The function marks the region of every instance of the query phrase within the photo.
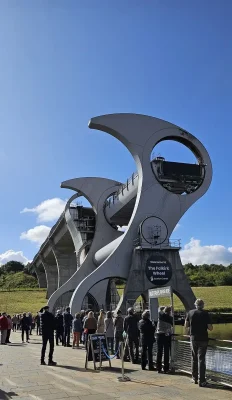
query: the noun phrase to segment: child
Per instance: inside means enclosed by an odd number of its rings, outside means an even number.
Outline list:
[[[78,313],[74,315],[76,316],[72,322],[73,336],[73,344],[72,348],[74,349],[76,343],[76,347],[79,348],[80,337],[82,332],[82,323],[80,317],[80,313]]]

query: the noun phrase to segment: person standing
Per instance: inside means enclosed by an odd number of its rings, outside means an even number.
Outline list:
[[[185,327],[190,330],[191,345],[192,355],[192,378],[194,383],[197,384],[198,382],[198,371],[199,373],[199,386],[203,387],[207,386],[205,373],[206,371],[206,363],[205,361],[208,343],[208,330],[211,331],[213,330],[211,319],[209,314],[204,308],[204,301],[201,299],[197,299],[195,302],[196,309],[190,310],[187,315],[185,323]]]
[[[116,318],[114,320],[114,329],[115,347],[115,354],[117,351],[117,357],[119,360],[120,356],[119,349],[120,342],[123,342],[123,327],[124,319],[123,319],[121,310],[119,310],[118,309]]]
[[[114,351],[114,327],[112,315],[111,311],[109,311],[106,313],[106,317],[104,321],[104,330],[107,341],[108,347],[108,349],[109,347],[112,355]]]
[[[29,343],[29,334],[30,324],[30,320],[28,316],[26,316],[26,313],[23,313],[23,316],[21,320],[22,337],[22,343],[24,343],[24,333],[26,333],[26,342]]]
[[[32,321],[33,323],[32,315],[29,311],[27,314],[27,315],[29,322],[29,335],[33,334],[32,333]]]
[[[82,320],[83,330],[82,336],[83,340],[83,344],[86,344],[87,338],[87,334],[85,332],[84,328],[85,322],[88,317],[88,315],[91,310],[87,310],[86,309],[85,314]]]
[[[98,318],[97,327],[97,333],[104,333],[105,326],[104,325],[105,313],[103,309],[101,309],[100,312],[100,314]]]
[[[48,365],[55,366],[56,362],[53,361],[54,345],[54,336],[55,322],[53,314],[49,312],[49,306],[45,306],[41,315],[41,319],[40,323],[42,335],[42,340],[41,361],[41,365],[46,365],[45,360],[45,356],[47,344],[48,340],[49,342],[50,348],[49,350]]]
[[[36,332],[37,336],[38,335],[40,334],[40,314],[38,311],[37,314],[35,317]]]
[[[1,340],[1,345],[6,345],[6,341],[8,326],[8,320],[5,312],[3,312],[0,318],[0,324]]]
[[[154,370],[153,361],[153,352],[154,336],[155,328],[152,323],[150,319],[150,312],[147,310],[142,313],[142,318],[139,323],[139,327],[141,335],[141,343],[142,347],[141,358],[141,364],[142,370],[146,370],[147,358],[147,352],[148,354],[148,360],[149,370]]]
[[[63,315],[64,331],[64,340],[63,345],[69,347],[71,347],[70,340],[70,336],[72,325],[73,316],[71,315],[70,311],[70,307],[67,307],[66,310]]]
[[[127,347],[125,350],[125,359],[127,359],[128,349],[128,345],[129,347],[129,351],[131,362],[134,364],[138,362],[139,354],[139,335],[138,322],[136,316],[135,317],[133,308],[129,308],[127,311],[128,314],[126,318],[125,316],[124,323],[124,330],[128,336],[128,342]],[[134,347],[135,346],[136,353],[134,356]]]
[[[9,315],[7,315],[8,325],[7,334],[6,341],[7,345],[9,343],[11,343],[9,339],[10,339],[11,331],[13,326],[11,316]]]
[[[16,332],[17,328],[17,323],[18,319],[16,315],[13,315],[12,320],[13,328],[13,332]]]
[[[158,318],[157,331],[157,357],[156,364],[158,373],[162,373],[162,358],[164,352],[164,373],[168,373],[169,369],[169,364],[171,344],[171,336],[173,333],[173,319],[171,315],[171,307],[162,307],[159,312]]]
[[[72,348],[74,349],[76,343],[76,347],[79,348],[80,339],[82,331],[82,324],[80,316],[80,313],[76,313],[75,316],[75,317],[72,322],[73,338],[73,344]]]
[[[63,317],[61,310],[58,310],[55,318],[55,322],[56,336],[56,343],[57,347],[59,344],[59,340],[63,346],[64,334]]]
[[[97,321],[95,317],[94,318],[94,314],[91,310],[88,314],[87,318],[84,321],[84,327],[83,325],[85,335],[86,335],[85,341],[86,347],[87,349],[88,342],[88,338],[89,334],[94,334],[96,332],[97,328]]]
[[[21,328],[21,314],[18,314],[17,317],[17,330],[20,330]]]

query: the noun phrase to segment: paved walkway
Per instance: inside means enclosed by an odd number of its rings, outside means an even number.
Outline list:
[[[113,360],[111,371],[104,362],[103,366],[104,370],[96,373],[92,368],[92,363],[88,363],[90,370],[84,370],[85,357],[85,351],[70,348],[56,347],[54,358],[58,363],[57,367],[40,366],[41,337],[31,336],[30,344],[21,344],[19,333],[14,333],[11,338],[12,344],[7,346],[0,346],[0,400],[27,400],[31,399],[38,400],[68,399],[73,400],[128,400],[203,400],[232,399],[232,391],[226,390],[215,385],[210,388],[202,388],[190,383],[190,377],[175,375],[162,375],[155,372],[141,371],[139,366],[126,363],[128,369],[126,373],[133,381],[121,383],[116,380],[120,374],[120,360]]]

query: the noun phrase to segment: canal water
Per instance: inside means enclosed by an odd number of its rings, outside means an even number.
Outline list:
[[[231,340],[232,342],[232,323],[227,323],[229,324],[214,324],[213,327],[214,328],[213,331],[209,332],[209,337],[214,339],[227,340]],[[185,335],[185,329],[183,326],[177,325],[175,327],[175,332],[176,334]]]

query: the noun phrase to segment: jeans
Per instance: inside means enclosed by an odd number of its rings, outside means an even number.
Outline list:
[[[1,344],[5,344],[6,343],[7,331],[8,330],[2,330],[0,331],[1,333]]]
[[[119,348],[120,344],[120,342],[123,342],[123,332],[118,331],[116,332],[115,333],[115,354],[118,350],[117,358],[120,358],[121,353],[120,355],[120,353],[121,349]]]
[[[16,332],[17,328],[17,324],[15,323],[13,323],[13,332]]]
[[[63,343],[65,346],[70,345],[70,333],[71,329],[70,326],[65,326],[64,329],[64,339]]]
[[[125,358],[129,357],[128,356],[128,346],[129,348],[129,352],[130,358],[132,362],[137,361],[138,361],[139,355],[139,340],[137,336],[129,336],[128,339],[128,343],[126,348],[125,349]],[[134,345],[135,347],[135,356],[134,353]]]
[[[112,352],[110,353],[113,354],[114,350],[114,338],[112,337],[107,337],[108,350]]]
[[[49,362],[53,360],[54,344],[54,334],[52,333],[42,334],[42,343],[41,359],[41,363],[43,360],[44,362],[46,349],[47,345],[48,340],[49,342],[50,347],[49,356]]]
[[[141,364],[142,368],[145,368],[147,364],[147,354],[148,356],[148,361],[149,369],[153,368],[153,353],[152,355],[153,347],[153,342],[148,342],[144,341],[145,342],[142,342],[141,360]]]
[[[193,379],[198,380],[198,364],[199,366],[199,375],[200,383],[201,383],[205,382],[206,378],[205,377],[206,368],[206,364],[205,360],[208,343],[208,341],[199,341],[191,340],[192,358],[192,375]]]
[[[25,329],[26,328],[22,328],[22,341],[24,341],[24,331],[26,334],[26,341],[30,340],[29,339],[29,328]]]
[[[157,334],[157,358],[156,362],[157,370],[160,371],[162,370],[162,362],[163,352],[164,354],[164,372],[167,372],[169,369],[169,360],[171,345],[171,336],[166,336],[166,335],[162,333],[158,333],[160,334]]]

